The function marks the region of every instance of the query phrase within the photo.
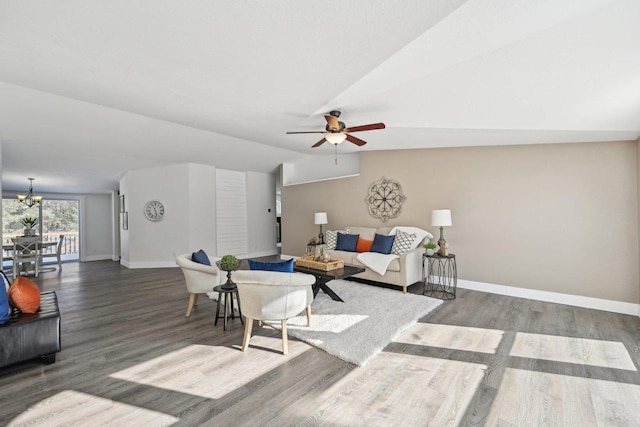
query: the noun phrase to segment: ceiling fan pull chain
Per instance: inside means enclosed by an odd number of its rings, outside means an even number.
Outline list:
[[[334,145],[335,149],[335,165],[338,165],[337,148],[337,145]]]

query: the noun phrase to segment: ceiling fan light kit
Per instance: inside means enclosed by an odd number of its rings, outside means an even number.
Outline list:
[[[339,133],[328,133],[325,135],[325,139],[330,143],[334,145],[337,145],[343,142],[347,137],[347,135],[341,132],[337,132]]]
[[[336,146],[346,140],[358,146],[363,146],[367,142],[352,135],[350,133],[374,130],[385,129],[384,123],[377,123],[352,127],[346,127],[345,123],[338,120],[341,114],[341,110],[333,110],[324,116],[327,123],[324,131],[291,131],[286,134],[298,134],[317,133],[324,134],[323,138],[311,147],[314,148],[319,146],[326,142],[328,142]]]

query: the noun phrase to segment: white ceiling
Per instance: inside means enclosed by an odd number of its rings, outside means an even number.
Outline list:
[[[310,148],[322,135],[285,135],[290,130],[323,130],[323,113],[339,107],[347,127],[383,121],[388,129],[355,134],[369,143],[361,148],[345,142],[338,149],[343,152],[430,147],[633,140],[640,134],[640,0],[403,0],[243,1],[115,0],[91,3],[84,0],[0,0],[0,140],[3,146],[2,178],[4,190],[25,190],[28,176],[35,177],[35,191],[96,193],[112,190],[126,170],[183,162],[208,163],[220,168],[272,172],[283,162],[294,162],[311,155],[332,155],[331,145]]]

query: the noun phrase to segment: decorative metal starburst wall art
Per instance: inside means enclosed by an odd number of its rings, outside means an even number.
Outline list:
[[[375,218],[379,218],[384,222],[391,218],[397,217],[400,213],[402,204],[407,198],[402,194],[402,189],[400,185],[397,181],[383,177],[380,181],[373,182],[369,187],[365,202],[368,206],[369,214]]]

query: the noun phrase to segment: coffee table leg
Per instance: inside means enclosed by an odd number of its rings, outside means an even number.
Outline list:
[[[324,283],[320,283],[319,286],[324,292],[330,296],[333,300],[337,301],[344,302],[335,292]]]

